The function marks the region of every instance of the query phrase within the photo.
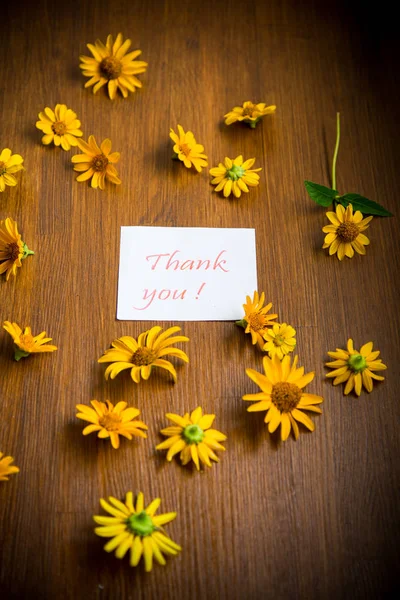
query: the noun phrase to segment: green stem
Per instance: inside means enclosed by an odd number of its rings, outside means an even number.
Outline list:
[[[340,139],[340,113],[337,113],[337,130],[336,143],[333,157],[332,170],[332,189],[336,190],[336,163],[338,154]]]

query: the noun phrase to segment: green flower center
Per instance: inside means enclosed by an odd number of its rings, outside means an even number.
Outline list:
[[[278,335],[274,337],[273,341],[274,345],[279,347],[284,344],[284,338],[280,335]]]
[[[7,172],[6,170],[5,163],[2,161],[0,161],[0,176],[1,176]]]
[[[136,535],[144,537],[149,535],[156,529],[150,516],[144,510],[139,513],[134,514],[130,516],[127,520],[127,524],[129,529]]]
[[[204,435],[204,431],[196,424],[192,424],[185,427],[182,434],[185,441],[189,444],[199,444],[203,439]]]
[[[365,358],[360,354],[352,354],[348,360],[348,365],[355,373],[362,372],[367,366],[367,362]]]
[[[231,180],[235,181],[241,178],[242,178],[245,173],[245,171],[242,166],[234,164],[233,164],[230,170],[227,171],[227,175]]]

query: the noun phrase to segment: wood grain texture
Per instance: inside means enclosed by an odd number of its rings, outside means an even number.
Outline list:
[[[391,594],[397,561],[399,459],[399,315],[398,125],[395,30],[389,13],[367,14],[365,6],[311,1],[301,5],[293,0],[243,3],[237,0],[190,2],[119,0],[54,3],[39,0],[33,5],[16,0],[2,11],[1,40],[0,145],[24,155],[26,171],[18,175],[19,185],[0,194],[0,217],[13,216],[35,256],[26,260],[15,281],[0,282],[0,317],[49,332],[60,349],[56,353],[13,362],[11,341],[4,331],[0,334],[0,450],[12,455],[22,472],[0,486],[0,575],[2,598],[79,599],[197,599],[387,598]],[[182,323],[184,333],[190,337],[190,366],[178,366],[178,383],[174,386],[164,372],[137,386],[122,375],[113,382],[104,382],[104,367],[95,362],[112,340],[123,334],[137,336],[149,323],[115,321],[120,225],[256,227],[259,289],[264,290],[282,319],[296,326],[300,364],[317,373],[309,391],[324,395],[323,416],[315,416],[316,432],[282,444],[269,435],[260,414],[248,414],[240,396],[257,390],[245,374],[246,366],[261,370],[261,355],[232,323]],[[149,575],[103,552],[103,541],[94,535],[92,515],[99,512],[99,497],[122,496],[129,490],[143,490],[147,499],[161,495],[164,511],[177,510],[178,517],[167,530],[183,546],[183,553]],[[329,162],[334,143],[336,110],[342,113],[342,139],[338,163],[338,189],[363,193],[395,212],[396,218],[372,221],[367,256],[339,262],[322,251],[324,212],[306,197],[303,179],[329,184]],[[118,166],[123,185],[100,192],[76,182],[68,152],[42,146],[34,123],[40,109],[64,102],[78,113],[85,136],[109,137],[122,156]],[[167,411],[182,413],[199,405],[217,414],[217,427],[228,434],[227,449],[219,464],[200,474],[167,461],[154,450]],[[87,43],[119,31],[131,39],[149,65],[142,89],[124,101],[84,89],[78,58]],[[213,193],[206,171],[197,176],[171,160],[170,127],[179,123],[195,132],[214,166],[225,156],[255,157],[262,169],[260,186],[237,201],[228,201]],[[350,335],[358,346],[372,339],[388,365],[387,380],[370,394],[347,398],[325,378],[326,351],[343,346]],[[82,423],[75,418],[75,405],[95,399],[125,400],[140,409],[149,429],[149,439],[123,443],[118,453],[94,436],[82,437]],[[278,105],[277,113],[254,130],[222,124],[222,114],[247,98]]]

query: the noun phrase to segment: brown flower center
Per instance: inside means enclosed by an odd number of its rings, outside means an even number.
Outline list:
[[[274,337],[273,342],[275,346],[280,347],[284,342],[284,338],[281,336],[279,335]]]
[[[132,356],[131,361],[134,365],[139,366],[145,366],[151,364],[156,358],[152,352],[148,348],[144,347],[139,347],[136,351]]]
[[[112,56],[103,59],[100,64],[100,70],[104,77],[108,79],[114,79],[118,78],[122,71],[122,63],[116,58]]]
[[[4,174],[5,173],[6,173],[5,163],[2,161],[0,161],[0,176]]]
[[[18,259],[20,254],[20,250],[19,245],[15,242],[10,242],[6,247],[6,251],[10,252],[7,259],[13,261],[13,262],[17,260]]]
[[[104,154],[102,154],[94,157],[91,164],[92,168],[96,171],[101,171],[101,172],[105,170],[109,162],[107,158]]]
[[[250,105],[243,109],[243,116],[248,116],[252,117],[253,115],[254,110],[256,109],[256,105],[255,105],[251,103]]]
[[[18,344],[22,349],[26,351],[31,352],[35,345],[35,343],[32,335],[28,333],[26,334],[22,334],[20,335],[18,340]]]
[[[360,230],[358,226],[354,222],[346,221],[348,222],[341,223],[338,227],[336,232],[339,238],[344,242],[351,242],[355,240],[359,234]]]
[[[54,133],[54,134],[59,135],[61,136],[65,134],[67,129],[65,122],[61,121],[57,121],[51,125],[51,128]]]
[[[255,331],[257,331],[265,328],[265,320],[264,316],[260,313],[258,312],[254,312],[247,316],[246,318],[251,328]]]
[[[179,151],[185,155],[185,156],[189,156],[191,150],[188,144],[184,143],[179,145]]]
[[[122,421],[122,420],[121,416],[115,413],[109,412],[111,413],[106,414],[100,418],[99,419],[99,424],[103,427],[109,431],[117,431]]]
[[[295,409],[300,401],[302,394],[301,389],[296,385],[291,383],[285,382],[279,382],[273,385],[271,395],[271,399],[273,403],[280,411],[285,413],[290,412]]]

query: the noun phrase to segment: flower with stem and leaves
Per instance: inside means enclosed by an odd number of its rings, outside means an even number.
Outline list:
[[[326,208],[332,204],[335,210],[338,205],[342,205],[345,209],[351,204],[354,211],[358,211],[365,215],[388,216],[393,216],[390,212],[377,203],[366,198],[357,193],[346,193],[342,195],[337,191],[336,178],[336,164],[338,155],[340,140],[340,113],[337,113],[337,130],[336,141],[332,164],[332,186],[331,188],[309,181],[304,181],[306,189],[311,199],[321,206]]]

